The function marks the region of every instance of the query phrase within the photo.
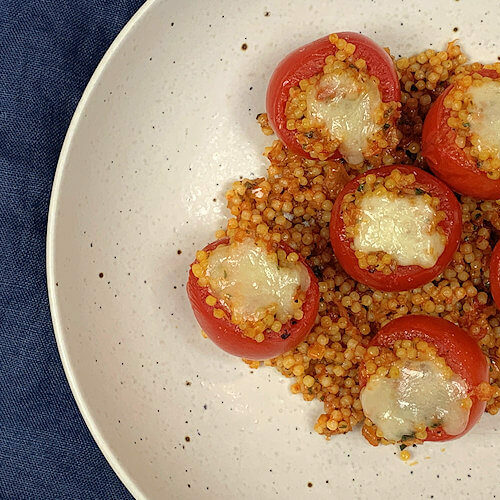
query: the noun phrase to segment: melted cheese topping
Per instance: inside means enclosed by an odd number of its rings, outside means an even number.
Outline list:
[[[462,378],[455,374],[451,379],[447,379],[437,365],[431,361],[408,361],[400,370],[400,376],[395,379],[376,376],[372,376],[361,392],[360,398],[365,415],[381,430],[385,438],[389,440],[400,441],[403,436],[412,436],[415,432],[416,427],[423,424],[427,427],[440,424],[449,435],[458,435],[465,429],[469,416],[469,408],[464,408],[463,402],[467,397],[466,385]]]
[[[234,245],[220,245],[209,254],[208,261],[207,274],[213,295],[228,306],[236,317],[249,321],[255,321],[259,319],[256,312],[274,307],[277,318],[293,316],[293,301],[299,288],[304,291],[309,287],[310,279],[306,268],[300,262],[283,267],[278,265],[276,254],[269,254],[255,244],[254,240],[248,239]]]
[[[370,80],[363,82],[345,73],[338,74],[326,74],[321,79],[316,93],[307,95],[307,109],[311,117],[321,120],[325,123],[332,137],[340,141],[339,150],[349,163],[357,164],[363,161],[363,152],[367,146],[369,137],[374,133],[380,130],[381,126],[374,123],[373,114],[381,105],[380,93],[376,84]],[[323,96],[329,96],[323,99],[317,98]]]
[[[392,256],[400,266],[418,265],[424,268],[433,267],[445,248],[446,237],[435,230],[431,230],[433,220],[436,214],[434,209],[421,195],[412,195],[398,196],[392,193],[381,195],[368,193],[361,198],[359,206],[361,213],[354,241],[354,249],[367,253],[382,251]]]
[[[500,82],[496,81],[483,82],[480,86],[471,86],[468,91],[471,95],[474,109],[469,120],[471,132],[478,134],[479,138],[477,147],[480,151],[482,148],[493,149],[500,153]]]

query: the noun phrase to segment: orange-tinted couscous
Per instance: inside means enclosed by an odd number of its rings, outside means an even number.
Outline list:
[[[377,441],[376,429],[370,429],[362,411],[358,373],[359,364],[377,352],[367,346],[377,330],[395,318],[409,314],[423,314],[445,318],[466,330],[475,338],[490,361],[490,386],[484,390],[489,398],[486,411],[494,415],[500,410],[500,312],[495,306],[489,291],[489,261],[500,227],[500,201],[483,201],[459,196],[463,217],[463,231],[460,245],[448,267],[436,279],[420,288],[403,292],[388,292],[376,291],[351,279],[337,262],[330,245],[329,224],[334,200],[344,185],[355,175],[380,165],[410,164],[427,169],[420,152],[423,121],[431,105],[450,83],[457,82],[459,89],[465,75],[482,67],[479,63],[469,64],[459,45],[452,41],[441,52],[429,49],[415,55],[394,60],[402,88],[401,113],[394,140],[386,146],[375,149],[376,153],[354,168],[343,160],[306,159],[289,152],[279,140],[275,140],[264,152],[269,162],[266,177],[236,181],[226,195],[230,216],[225,228],[217,232],[216,237],[238,238],[248,234],[276,243],[284,242],[305,258],[319,279],[320,303],[315,325],[307,338],[293,350],[264,362],[246,361],[254,369],[262,365],[273,368],[291,379],[291,391],[307,401],[319,400],[325,405],[314,426],[316,432],[326,437],[349,432],[358,424],[364,424],[364,435]],[[273,134],[265,113],[258,115],[258,121],[266,135]],[[474,141],[464,131],[458,140],[466,147],[472,147]],[[451,97],[447,103],[460,119],[467,103],[458,110]],[[305,81],[291,96],[293,102],[307,86]],[[496,164],[493,160],[487,171],[496,176]],[[303,126],[299,116],[293,125],[299,132]],[[500,70],[500,63],[487,67]],[[417,438],[425,439],[425,428]]]

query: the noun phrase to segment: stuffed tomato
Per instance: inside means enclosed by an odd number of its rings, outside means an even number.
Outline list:
[[[433,172],[454,190],[462,194],[481,199],[500,199],[500,75],[493,69],[484,69],[470,74],[466,72],[457,76],[454,84],[449,86],[440,96],[432,106],[425,120],[422,135],[422,153]]]
[[[460,437],[469,431],[479,420],[491,395],[491,387],[489,383],[489,363],[475,340],[466,332],[447,320],[428,316],[410,315],[395,319],[384,326],[373,338],[360,368],[361,401],[367,421],[363,429],[364,436],[375,446],[381,440],[408,444],[425,441],[444,441]]]
[[[317,279],[303,257],[294,252],[290,247],[282,245],[275,250],[250,238],[240,241],[231,241],[227,238],[212,243],[197,253],[196,260],[190,267],[187,291],[196,319],[207,336],[222,349],[234,355],[253,360],[263,360],[277,356],[295,347],[309,333],[315,322],[319,305],[319,291]]]
[[[396,122],[399,116],[401,92],[397,74],[392,59],[385,50],[367,37],[357,33],[343,32],[324,37],[297,49],[284,58],[276,68],[269,82],[266,99],[267,113],[271,126],[288,149],[301,156],[323,160],[332,157],[344,157],[349,163],[356,164],[361,163],[365,157],[370,157],[397,143]]]
[[[438,179],[416,167],[397,165],[371,170],[357,177],[347,184],[338,196],[333,207],[330,225],[330,238],[335,255],[344,270],[358,281],[378,290],[399,291],[416,288],[432,280],[444,270],[451,260],[460,240],[462,224],[461,208],[452,191]]]

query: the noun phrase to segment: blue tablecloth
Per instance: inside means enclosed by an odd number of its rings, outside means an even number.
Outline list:
[[[47,296],[45,272],[45,240],[47,213],[52,182],[60,149],[72,115],[83,91],[97,64],[116,35],[143,2],[139,0],[0,0],[0,499],[118,499],[130,497],[96,446],[78,411],[66,380],[58,354],[52,328]]]

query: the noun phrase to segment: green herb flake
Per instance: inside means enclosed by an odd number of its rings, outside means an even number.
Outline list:
[[[399,447],[402,452],[405,448],[407,448],[407,445],[405,444],[401,444]]]
[[[422,195],[426,193],[425,190],[424,190],[420,188],[416,188],[415,190],[415,194],[418,195]]]
[[[361,184],[360,184],[357,189],[358,192],[362,192],[364,190],[365,184],[365,183]]]
[[[461,126],[468,128],[470,127],[470,123],[469,122],[465,122],[461,124],[463,125]]]
[[[389,123],[385,123],[383,126],[384,129],[388,129],[390,126],[390,124]]]

